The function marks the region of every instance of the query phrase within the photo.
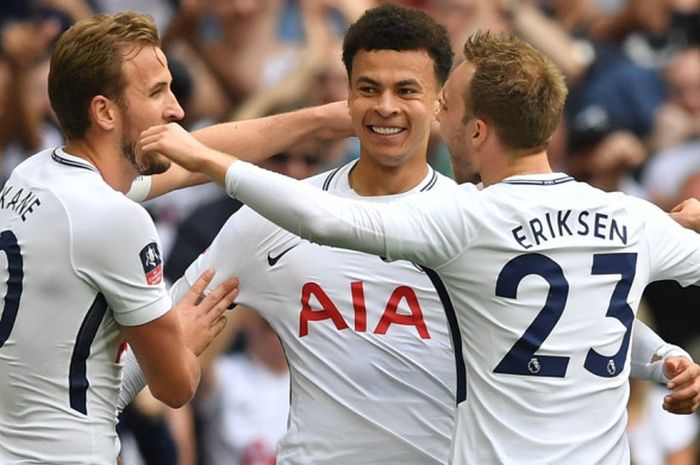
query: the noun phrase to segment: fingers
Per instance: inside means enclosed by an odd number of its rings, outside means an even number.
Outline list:
[[[160,143],[168,130],[168,125],[156,125],[158,126],[153,126],[143,131],[140,135],[140,145],[141,151],[145,153],[152,152],[158,152],[160,148]]]
[[[664,410],[677,414],[691,414],[697,411],[700,404],[700,395],[695,387],[692,386],[687,388],[675,391],[664,398],[663,405]]]
[[[208,269],[203,272],[191,286],[189,290],[183,299],[185,301],[193,305],[203,294],[209,284],[212,280],[215,274],[214,270]]]
[[[220,284],[199,304],[200,310],[206,313],[212,312],[219,315],[223,314],[233,302],[238,295],[238,280],[235,278],[229,278]]]
[[[669,357],[664,363],[663,371],[665,375],[669,380],[667,384],[667,388],[672,390],[679,386],[684,386],[692,382],[700,385],[700,365],[691,362],[684,357]]]
[[[700,406],[700,367],[697,363],[692,363],[683,357],[672,357],[665,362],[664,369],[665,373],[671,373],[670,369],[666,371],[666,364],[670,364],[677,374],[667,383],[667,387],[673,391],[664,398],[663,408],[671,413],[682,414],[687,414],[694,413]]]
[[[222,332],[226,325],[228,320],[225,316],[222,315],[214,321],[214,322],[212,326],[213,335],[212,339],[213,338],[217,336]]]
[[[682,202],[671,209],[671,213],[675,213],[679,212],[683,209],[685,202],[686,201]]]
[[[666,378],[670,380],[685,370],[691,365],[691,361],[683,357],[675,356],[671,356],[666,359],[663,363],[663,372]]]

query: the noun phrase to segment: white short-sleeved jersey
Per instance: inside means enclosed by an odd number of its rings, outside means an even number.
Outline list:
[[[117,323],[127,326],[145,324],[170,310],[171,302],[162,282],[158,241],[154,224],[144,209],[107,185],[94,167],[84,160],[57,149],[38,153],[16,167],[0,194],[0,295],[4,296],[0,309],[0,463],[7,465],[17,463],[85,464],[114,465],[119,447],[115,430],[117,397],[121,376],[121,364],[117,361],[121,340]]]
[[[210,287],[228,276],[240,277],[240,293],[236,302],[257,310],[273,326],[283,344],[291,372],[291,404],[287,432],[278,447],[278,464],[383,464],[408,465],[445,464],[448,457],[456,388],[455,363],[449,326],[441,295],[428,274],[408,261],[387,262],[373,255],[322,246],[301,239],[276,226],[245,207],[230,218],[205,254],[192,264],[184,276],[190,283],[207,267],[218,271]],[[358,198],[347,182],[353,163],[310,179],[311,183],[339,196]],[[374,202],[383,202],[422,191],[440,190],[455,184],[429,167],[427,176],[419,185],[405,194],[366,198]],[[177,300],[181,279],[174,287],[173,299]]]
[[[603,192],[560,173],[512,177],[478,192],[472,185],[464,185],[379,205],[335,199],[238,162],[227,172],[227,191],[289,228],[320,242],[356,248],[395,259],[406,259],[427,266],[438,275],[456,312],[467,375],[466,399],[459,403],[453,445],[454,464],[578,464],[616,465],[629,463],[629,450],[625,434],[631,328],[644,287],[653,280],[673,279],[685,286],[700,282],[700,236],[679,226],[666,214],[648,202],[622,194]]]

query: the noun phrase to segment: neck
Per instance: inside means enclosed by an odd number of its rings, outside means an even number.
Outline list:
[[[70,141],[65,145],[64,150],[71,155],[81,158],[89,162],[97,169],[104,180],[111,187],[116,190],[125,193],[130,189],[133,180],[137,174],[131,165],[115,146],[105,141],[96,141],[86,138],[77,140]]]
[[[545,151],[525,155],[521,154],[515,154],[504,157],[488,157],[493,163],[482,163],[481,176],[484,187],[500,182],[508,177],[521,175],[553,173]]]
[[[406,192],[417,186],[427,175],[428,167],[424,157],[414,156],[397,166],[386,166],[372,162],[367,158],[361,157],[352,169],[349,176],[350,185],[357,194],[363,196],[380,196],[398,194]]]

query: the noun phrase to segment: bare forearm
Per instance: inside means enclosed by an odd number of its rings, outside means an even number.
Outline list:
[[[258,162],[280,152],[284,151],[309,138],[320,139],[338,139],[352,135],[349,117],[342,109],[347,107],[344,101],[317,107],[312,107],[262,118],[216,124],[192,133],[199,141],[216,150],[234,155],[244,161]],[[346,117],[348,121],[336,121]]]
[[[199,185],[211,182],[210,178],[203,174],[190,172],[176,164],[172,164],[166,173],[158,175],[152,176],[151,181],[151,187],[145,200],[149,200],[178,189]]]

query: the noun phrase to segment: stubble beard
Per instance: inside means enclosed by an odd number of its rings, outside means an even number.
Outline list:
[[[130,136],[131,131],[129,127],[125,129],[121,142],[121,152],[124,157],[140,175],[152,175],[164,173],[169,168],[171,163],[169,159],[154,154],[142,157],[142,162],[139,163],[137,155],[138,150],[136,139]]]

